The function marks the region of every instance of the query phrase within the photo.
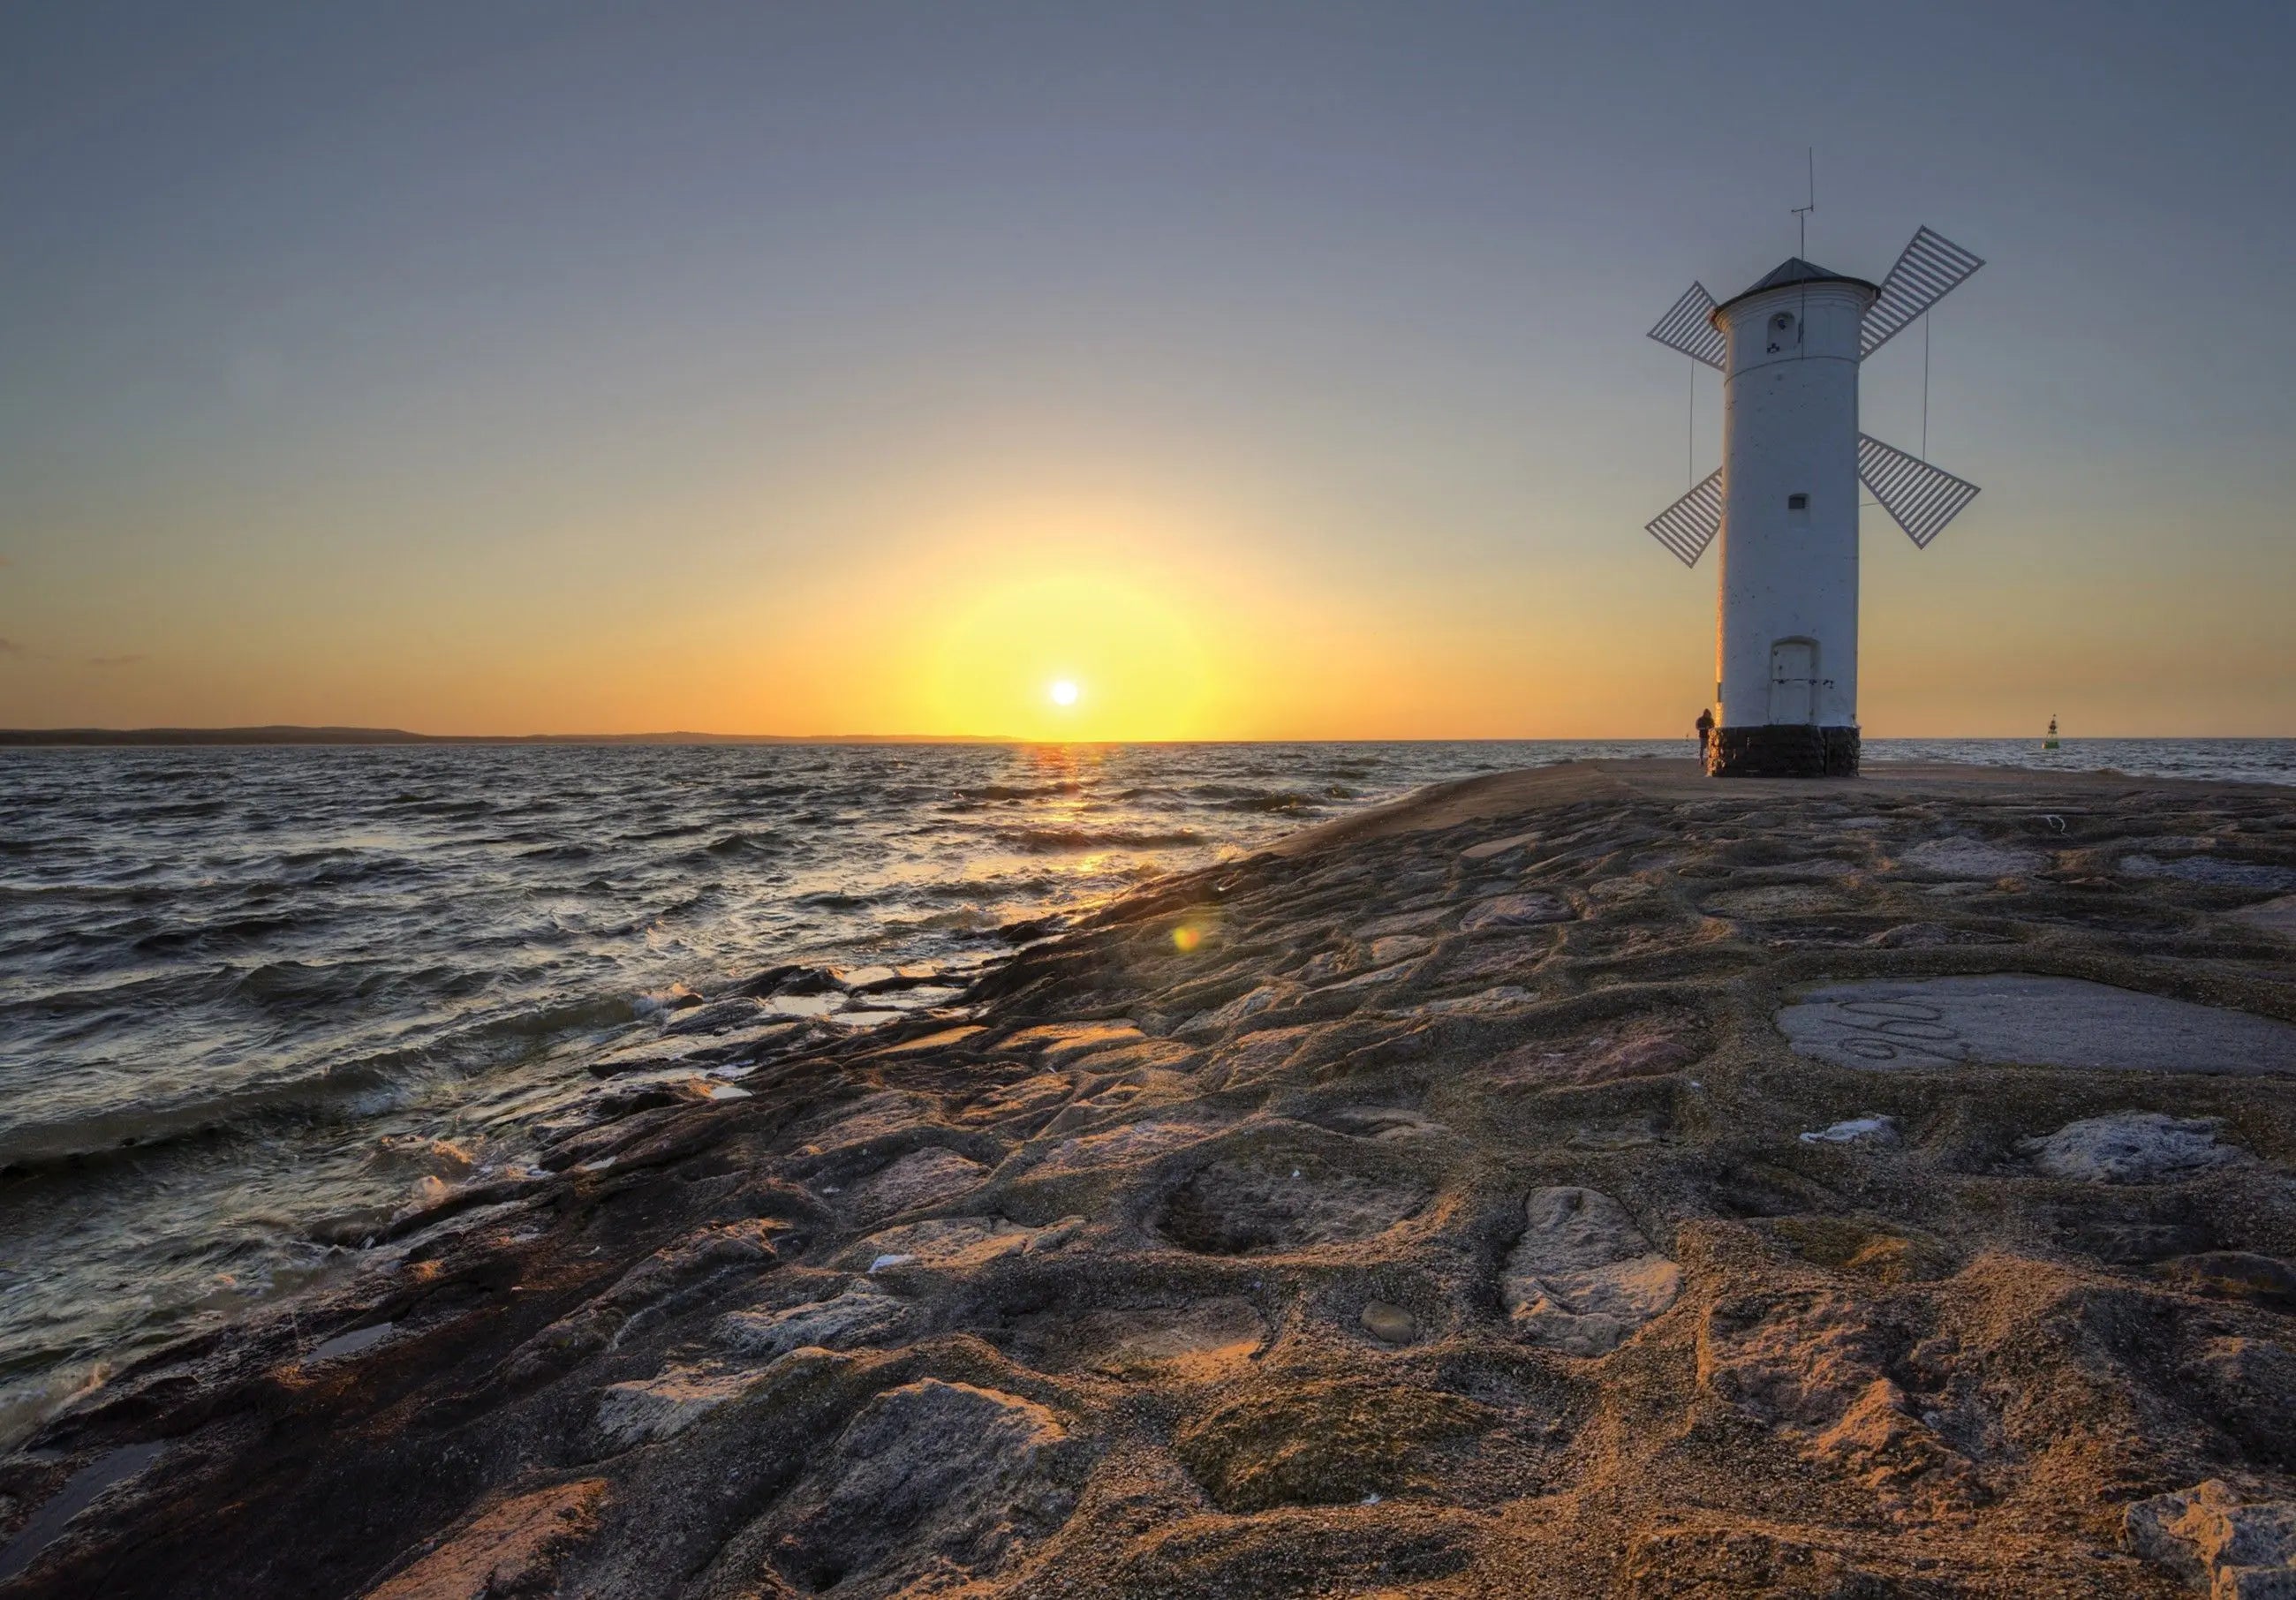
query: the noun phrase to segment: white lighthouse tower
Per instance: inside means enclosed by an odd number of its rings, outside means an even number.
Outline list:
[[[1707,770],[1717,775],[1849,775],[1857,768],[1858,488],[1861,480],[1922,548],[1978,493],[1977,487],[1861,433],[1857,422],[1860,363],[1983,264],[1978,258],[1922,227],[1880,285],[1792,258],[1747,290],[1719,305],[1696,283],[1652,330],[1649,336],[1725,373],[1723,465],[1648,525],[1648,530],[1688,566],[1721,535],[1715,731],[1708,743]]]

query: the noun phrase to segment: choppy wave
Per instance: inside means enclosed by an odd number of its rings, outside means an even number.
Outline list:
[[[1207,843],[1207,836],[1200,831],[1186,828],[1165,830],[1114,828],[1100,829],[1073,827],[1033,827],[1008,830],[1000,836],[1014,849],[1030,853],[1106,850],[1160,850],[1198,846]]]

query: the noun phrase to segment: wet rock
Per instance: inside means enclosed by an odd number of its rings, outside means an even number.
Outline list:
[[[769,1361],[807,1345],[835,1350],[883,1342],[907,1328],[913,1314],[906,1303],[865,1278],[856,1280],[832,1299],[772,1311],[739,1311],[719,1317],[713,1332],[718,1343],[746,1356]]]
[[[396,1325],[390,1320],[330,1337],[313,1348],[303,1358],[308,1362],[332,1360],[354,1355],[377,1345],[390,1337]]]
[[[1671,1307],[1680,1290],[1680,1270],[1675,1262],[1656,1251],[1615,1200],[1593,1189],[1561,1186],[1535,1190],[1526,1201],[1526,1233],[1506,1257],[1500,1292],[1514,1327],[1532,1342],[1578,1356],[1605,1355],[1647,1321]]]
[[[63,1535],[74,1518],[111,1490],[135,1479],[166,1454],[165,1443],[148,1441],[111,1448],[70,1476],[14,1533],[0,1554],[0,1582],[25,1570],[49,1545]]]
[[[449,1180],[467,1178],[477,1167],[476,1158],[469,1145],[443,1138],[428,1137],[418,1135],[390,1135],[382,1136],[368,1164],[378,1169],[414,1171]]]
[[[759,1023],[761,1006],[755,998],[734,997],[678,1012],[664,1025],[663,1034],[672,1037],[718,1033]]]
[[[831,970],[786,963],[764,970],[735,988],[734,994],[757,997],[782,995],[815,995],[833,991],[839,987],[836,976]]]
[[[493,1600],[496,1597],[548,1594],[562,1559],[594,1531],[609,1488],[603,1479],[586,1479],[516,1496],[483,1513],[406,1569],[367,1593],[366,1600]]]
[[[664,1072],[691,1067],[691,1056],[701,1042],[681,1038],[659,1038],[614,1048],[590,1061],[590,1078],[627,1077],[637,1072]]]
[[[1252,1512],[1283,1504],[1340,1504],[1359,1502],[1368,1494],[1391,1495],[1412,1485],[1419,1462],[1441,1447],[1470,1439],[1488,1429],[1495,1419],[1484,1406],[1451,1394],[1359,1378],[1307,1383],[1230,1399],[1179,1431],[1174,1445],[1177,1456],[1218,1506],[1230,1512]]]
[[[776,1515],[784,1531],[775,1548],[775,1563],[811,1590],[836,1588],[840,1594],[880,1595],[948,1587],[994,1574],[1030,1543],[1056,1532],[1070,1514],[1086,1453],[1056,1414],[1043,1405],[999,1391],[929,1377],[880,1394],[860,1411],[831,1448],[823,1468],[795,1492]]]
[[[2136,1503],[2124,1513],[2123,1537],[2128,1549],[2208,1593],[2211,1600],[2288,1600],[2296,1596],[2296,1501],[2244,1503],[2219,1480],[2210,1480],[2193,1488]]]
[[[2035,1169],[2046,1176],[2096,1183],[2152,1183],[2180,1180],[2243,1159],[2243,1152],[2216,1142],[2220,1119],[2176,1119],[2161,1112],[2120,1112],[2072,1122],[2051,1134],[2019,1141],[2018,1149],[2031,1157]]]

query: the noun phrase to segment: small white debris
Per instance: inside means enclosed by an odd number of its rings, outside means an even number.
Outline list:
[[[1375,1490],[1365,1495],[1360,1504],[1367,1506],[1381,1504],[1382,1497]]]
[[[882,1270],[913,1262],[917,1257],[909,1253],[887,1253],[877,1256],[872,1262],[868,1271],[873,1275]]]
[[[1881,1145],[1895,1145],[1899,1136],[1895,1119],[1886,1116],[1866,1116],[1838,1121],[1823,1129],[1802,1132],[1799,1136],[1800,1142],[1807,1144],[1844,1144],[1868,1143]]]

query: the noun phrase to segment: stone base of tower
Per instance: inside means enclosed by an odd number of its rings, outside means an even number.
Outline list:
[[[1858,770],[1860,737],[1857,726],[1819,726],[1806,725],[1757,725],[1714,729],[1707,746],[1706,768],[1710,776],[1829,777],[1855,775]]]

